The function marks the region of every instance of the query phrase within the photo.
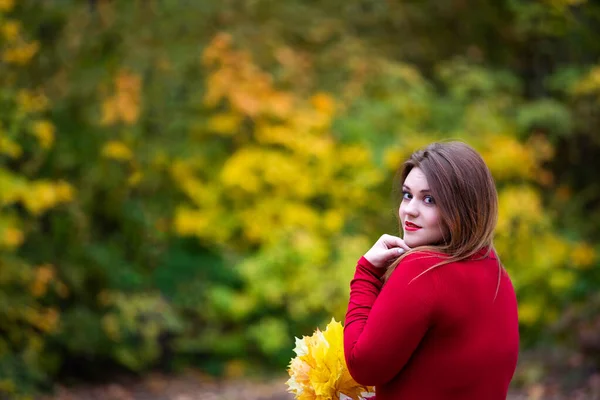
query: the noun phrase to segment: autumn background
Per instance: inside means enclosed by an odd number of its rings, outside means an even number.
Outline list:
[[[292,355],[294,336],[308,335],[334,317],[343,320],[354,263],[382,233],[396,233],[394,178],[397,167],[414,149],[437,139],[463,139],[481,151],[497,181],[501,209],[496,242],[498,251],[518,290],[523,353],[513,385],[533,399],[559,392],[599,397],[600,339],[600,131],[600,3],[582,0],[411,0],[150,0],[146,1],[0,0],[0,398],[25,398],[67,384],[104,381],[159,372],[174,376],[192,370],[227,379],[282,376]]]

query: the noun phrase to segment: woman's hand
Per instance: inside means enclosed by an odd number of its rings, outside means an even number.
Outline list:
[[[394,260],[406,251],[410,250],[410,249],[401,238],[392,235],[384,234],[379,239],[373,246],[364,256],[372,265],[378,268],[382,268],[387,266]]]

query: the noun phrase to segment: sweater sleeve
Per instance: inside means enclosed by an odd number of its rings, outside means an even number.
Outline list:
[[[344,350],[347,365],[350,373],[357,382],[366,385],[378,385],[388,382],[402,370],[433,322],[436,303],[435,299],[434,280],[435,271],[430,271],[413,280],[413,279],[440,260],[422,253],[414,253],[407,256],[394,271],[384,286],[380,279],[386,270],[376,268],[363,257],[359,260],[354,277],[350,285],[350,298],[346,316],[344,331]]]

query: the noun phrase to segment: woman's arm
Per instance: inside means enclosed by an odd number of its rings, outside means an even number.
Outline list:
[[[425,273],[417,279],[413,279],[440,260],[436,257],[426,253],[416,252],[407,256],[396,269],[384,286],[380,279],[385,272],[384,268],[376,268],[364,256],[359,260],[351,286],[350,299],[346,316],[344,332],[344,347],[347,366],[354,379],[362,385],[377,385],[390,381],[405,365],[433,322],[436,305],[435,289],[435,270]]]

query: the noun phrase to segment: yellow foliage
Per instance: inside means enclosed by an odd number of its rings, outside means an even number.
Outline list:
[[[38,214],[56,204],[58,200],[56,191],[51,182],[41,181],[36,183],[34,187],[32,187],[34,193],[31,195],[24,198],[26,207],[34,214]]]
[[[56,193],[56,196],[59,202],[64,203],[69,202],[73,200],[75,194],[75,190],[70,184],[65,181],[59,181],[55,183],[54,182],[53,186]]]
[[[550,288],[556,292],[560,292],[564,291],[573,286],[575,280],[575,276],[572,271],[562,269],[560,270],[556,270],[552,272],[549,276],[549,280]]]
[[[529,186],[523,185],[521,186],[514,186],[506,188],[499,193],[499,218],[497,227],[497,231],[501,234],[513,231],[515,224],[519,224],[519,226],[526,230],[531,229],[535,224],[539,224],[544,222],[546,218],[544,214],[539,192]]]
[[[533,134],[527,141],[526,145],[530,153],[532,153],[533,157],[538,163],[541,162],[547,161],[553,158],[555,154],[555,149],[549,141],[544,135],[540,134]]]
[[[2,238],[1,243],[6,247],[11,248],[15,248],[20,246],[24,240],[24,234],[20,229],[10,226],[5,228],[2,232]]]
[[[58,310],[52,307],[38,309],[32,308],[28,308],[25,313],[25,318],[30,324],[44,332],[48,333],[56,331],[59,322],[60,316]]]
[[[34,113],[44,111],[48,109],[49,103],[48,99],[43,93],[39,92],[33,92],[29,90],[23,89],[17,93],[17,103],[20,111],[26,114]]]
[[[0,169],[0,185],[3,189],[0,193],[0,205],[6,205],[11,204],[19,200],[26,189],[27,185],[24,179],[15,176],[11,173],[1,168]]]
[[[588,249],[579,244],[570,242],[551,229],[551,215],[543,209],[538,191],[527,185],[504,187],[499,194],[499,219],[495,243],[504,264],[508,267],[516,287],[524,293],[519,299],[519,319],[521,324],[527,326],[541,321],[550,322],[558,315],[558,310],[549,303],[551,297],[555,294],[563,293],[574,284],[576,277],[575,272],[570,268],[578,265],[574,260],[581,255],[585,262],[590,262]]]
[[[553,273],[559,270],[564,270],[565,267],[569,267],[566,263],[569,257],[569,254],[572,249],[572,244],[568,242],[563,238],[551,231],[542,234],[538,234],[537,241],[531,261],[536,267],[538,271],[541,270],[549,270]],[[538,226],[533,228],[540,228]]]
[[[48,287],[49,283],[55,278],[55,272],[54,267],[48,264],[44,264],[36,268],[34,272],[34,279],[31,285],[31,292],[34,297],[40,297],[46,294]]]
[[[434,141],[436,139],[428,135],[419,132],[415,132],[414,134],[402,137],[400,145],[393,148],[386,149],[384,155],[384,162],[389,171],[396,171],[400,168],[402,164],[411,154],[415,149],[422,148]]]
[[[117,75],[114,83],[115,89],[115,93],[104,100],[102,104],[102,113],[100,125],[112,125],[116,123],[121,122],[127,125],[132,125],[137,122],[139,117],[141,100],[141,79],[138,74],[131,73],[125,70],[121,70]]]
[[[208,47],[204,51],[202,59],[203,64],[208,67],[219,67],[209,77],[207,81],[207,90],[204,100],[204,104],[210,107],[214,107],[224,100],[228,102],[234,111],[252,118],[263,116],[270,116],[285,119],[293,112],[294,100],[290,94],[275,90],[272,86],[272,80],[270,76],[262,71],[253,64],[248,53],[243,51],[235,51],[231,49],[231,36],[223,33],[216,36]]]
[[[16,390],[16,385],[14,381],[10,379],[0,379],[0,392],[3,393],[11,394],[15,392]],[[0,0],[0,6],[2,2],[3,1],[8,1],[6,0]]]
[[[66,203],[71,201],[74,195],[72,186],[62,180],[56,183],[43,180],[31,182],[26,193],[23,193],[21,199],[28,210],[35,215],[39,215],[45,211],[61,203]]]
[[[344,213],[340,210],[329,210],[325,212],[322,218],[323,226],[326,231],[331,232],[336,232],[340,230],[343,226],[345,217]]]
[[[194,166],[190,163],[179,160],[173,162],[170,171],[173,178],[183,191],[196,205],[207,209],[212,208],[217,208],[219,205],[219,200],[220,192],[212,186],[215,184],[206,184],[196,178]]]
[[[581,268],[586,268],[592,266],[596,262],[597,258],[596,252],[593,247],[588,244],[584,243],[578,243],[573,249],[571,253],[571,261],[574,267]]]
[[[311,97],[311,102],[314,108],[318,111],[330,117],[334,115],[335,111],[335,104],[334,100],[331,96],[326,93],[319,93]]]
[[[314,184],[306,174],[306,170],[302,161],[294,159],[279,151],[272,151],[255,148],[245,148],[232,155],[225,164],[221,176],[222,183],[226,186],[239,188],[247,192],[256,194],[267,189],[271,189],[277,192],[282,192],[302,198],[306,198],[314,193]]]
[[[137,169],[135,171],[131,173],[127,180],[127,184],[130,186],[136,186],[140,183],[144,176],[143,172],[141,170]]]
[[[0,291],[23,292],[17,297],[11,296],[2,307],[4,336],[0,341],[0,357],[17,356],[19,360],[16,372],[16,387],[6,380],[0,382],[0,392],[14,394],[14,398],[30,398],[21,394],[29,390],[32,381],[27,377],[46,373],[44,362],[46,340],[59,328],[60,316],[59,310],[51,306],[56,299],[47,296],[50,292],[64,298],[69,294],[67,286],[57,278],[53,267],[49,265],[31,266],[31,254],[22,254],[19,250],[29,233],[44,234],[43,222],[38,217],[52,207],[71,201],[74,195],[74,189],[67,182],[38,179],[40,175],[53,175],[52,168],[45,168],[47,159],[45,151],[53,146],[55,138],[55,126],[41,114],[49,108],[50,102],[40,88],[20,89],[31,84],[27,77],[31,70],[27,64],[33,62],[40,49],[40,43],[28,39],[21,23],[2,14],[14,8],[15,1],[0,0],[0,80],[2,84],[2,95],[0,101],[0,157],[6,159],[23,157],[23,148],[27,150],[23,159],[0,167],[0,250],[3,254],[0,258]],[[43,252],[32,257],[38,259],[44,257]],[[28,388],[19,387],[19,382]]]
[[[530,325],[536,322],[539,318],[542,307],[539,305],[535,304],[530,301],[526,302],[519,302],[518,309],[519,320],[521,324]]]
[[[14,159],[20,157],[22,153],[21,145],[19,145],[8,137],[3,135],[2,131],[0,131],[0,154],[4,154]]]
[[[508,135],[495,135],[486,137],[486,148],[482,153],[483,158],[497,180],[502,180],[516,178],[530,179],[535,176],[537,164],[533,154],[528,150],[526,146],[520,143],[514,138]]]
[[[7,63],[12,64],[21,65],[25,65],[35,56],[39,49],[39,42],[31,42],[29,43],[23,43],[19,44],[14,47],[10,48],[4,50],[2,54],[2,60]]]
[[[37,138],[42,148],[47,149],[51,147],[54,141],[55,135],[55,129],[54,125],[50,122],[46,120],[40,120],[34,122],[31,129],[33,133]]]
[[[310,121],[308,124],[304,123],[302,118],[297,118],[286,124],[275,124],[258,121],[254,133],[257,142],[263,145],[281,145],[303,157],[317,157],[322,158],[331,157],[335,145],[331,137],[320,135],[318,129],[316,133],[314,123],[319,120],[307,116],[305,121]],[[324,126],[329,124],[328,121]]]
[[[56,289],[55,287],[56,292],[59,297],[64,298],[68,297],[69,293],[69,289],[68,288],[64,283],[59,281],[60,282],[56,282]]]
[[[129,147],[125,143],[121,141],[114,140],[106,143],[103,147],[101,153],[104,157],[120,161],[129,161],[133,159],[133,153]]]
[[[269,112],[269,113],[282,119],[286,118],[290,115],[295,104],[295,100],[291,94],[280,92],[273,92],[269,98],[266,104],[266,108]]]
[[[0,26],[0,30],[1,34],[7,42],[11,43],[16,41],[19,36],[21,29],[21,25],[19,21],[7,20]]]
[[[221,58],[221,54],[225,51],[228,50],[231,45],[232,41],[232,35],[222,32],[215,36],[211,42],[211,45],[206,48],[203,53],[202,58],[202,62],[206,65],[211,66],[217,62]]]
[[[5,205],[18,201],[22,202],[25,206],[32,214],[37,215],[61,203],[66,203],[71,201],[74,196],[74,191],[71,185],[63,181],[53,182],[45,180],[33,181],[29,182],[0,169],[0,183],[4,189],[0,193],[0,204]]]
[[[242,119],[240,115],[231,113],[220,113],[222,114],[217,114],[211,117],[208,122],[208,128],[213,132],[225,135],[234,135],[239,129]]]
[[[14,0],[0,0],[0,12],[5,12],[10,11],[13,9],[14,5]]]
[[[177,233],[183,236],[201,234],[210,227],[203,213],[192,209],[181,206],[176,209],[174,223],[174,227]]]
[[[600,90],[600,66],[595,66],[582,78],[573,86],[572,91],[575,95],[584,95],[598,93]]]
[[[330,127],[332,120],[332,116],[319,112],[313,107],[301,108],[299,106],[289,118],[290,124],[299,132],[305,134],[311,134],[317,136],[322,133],[327,131]]]
[[[320,224],[321,220],[320,216],[316,210],[301,203],[282,202],[275,200],[265,200],[254,208],[242,211],[240,217],[246,239],[252,242],[267,243],[274,239],[273,233],[281,231],[283,226],[287,229],[295,228],[311,231],[317,230]]]
[[[230,155],[214,172],[216,179],[205,178],[208,167],[192,159],[175,161],[171,167],[171,176],[195,207],[181,206],[175,212],[174,228],[179,234],[196,236],[213,241],[228,240],[234,235],[244,240],[239,245],[253,244],[272,246],[281,236],[295,230],[302,236],[317,238],[336,234],[343,229],[349,210],[368,203],[368,189],[382,181],[383,175],[373,166],[369,150],[363,147],[338,143],[330,130],[337,104],[331,95],[321,92],[305,99],[275,88],[272,77],[256,66],[247,52],[233,50],[231,36],[220,33],[203,52],[202,63],[212,71],[207,78],[207,90],[204,97],[204,106],[215,111],[208,123],[208,131],[219,136],[232,136],[234,147]],[[244,130],[239,129],[244,120]]]

